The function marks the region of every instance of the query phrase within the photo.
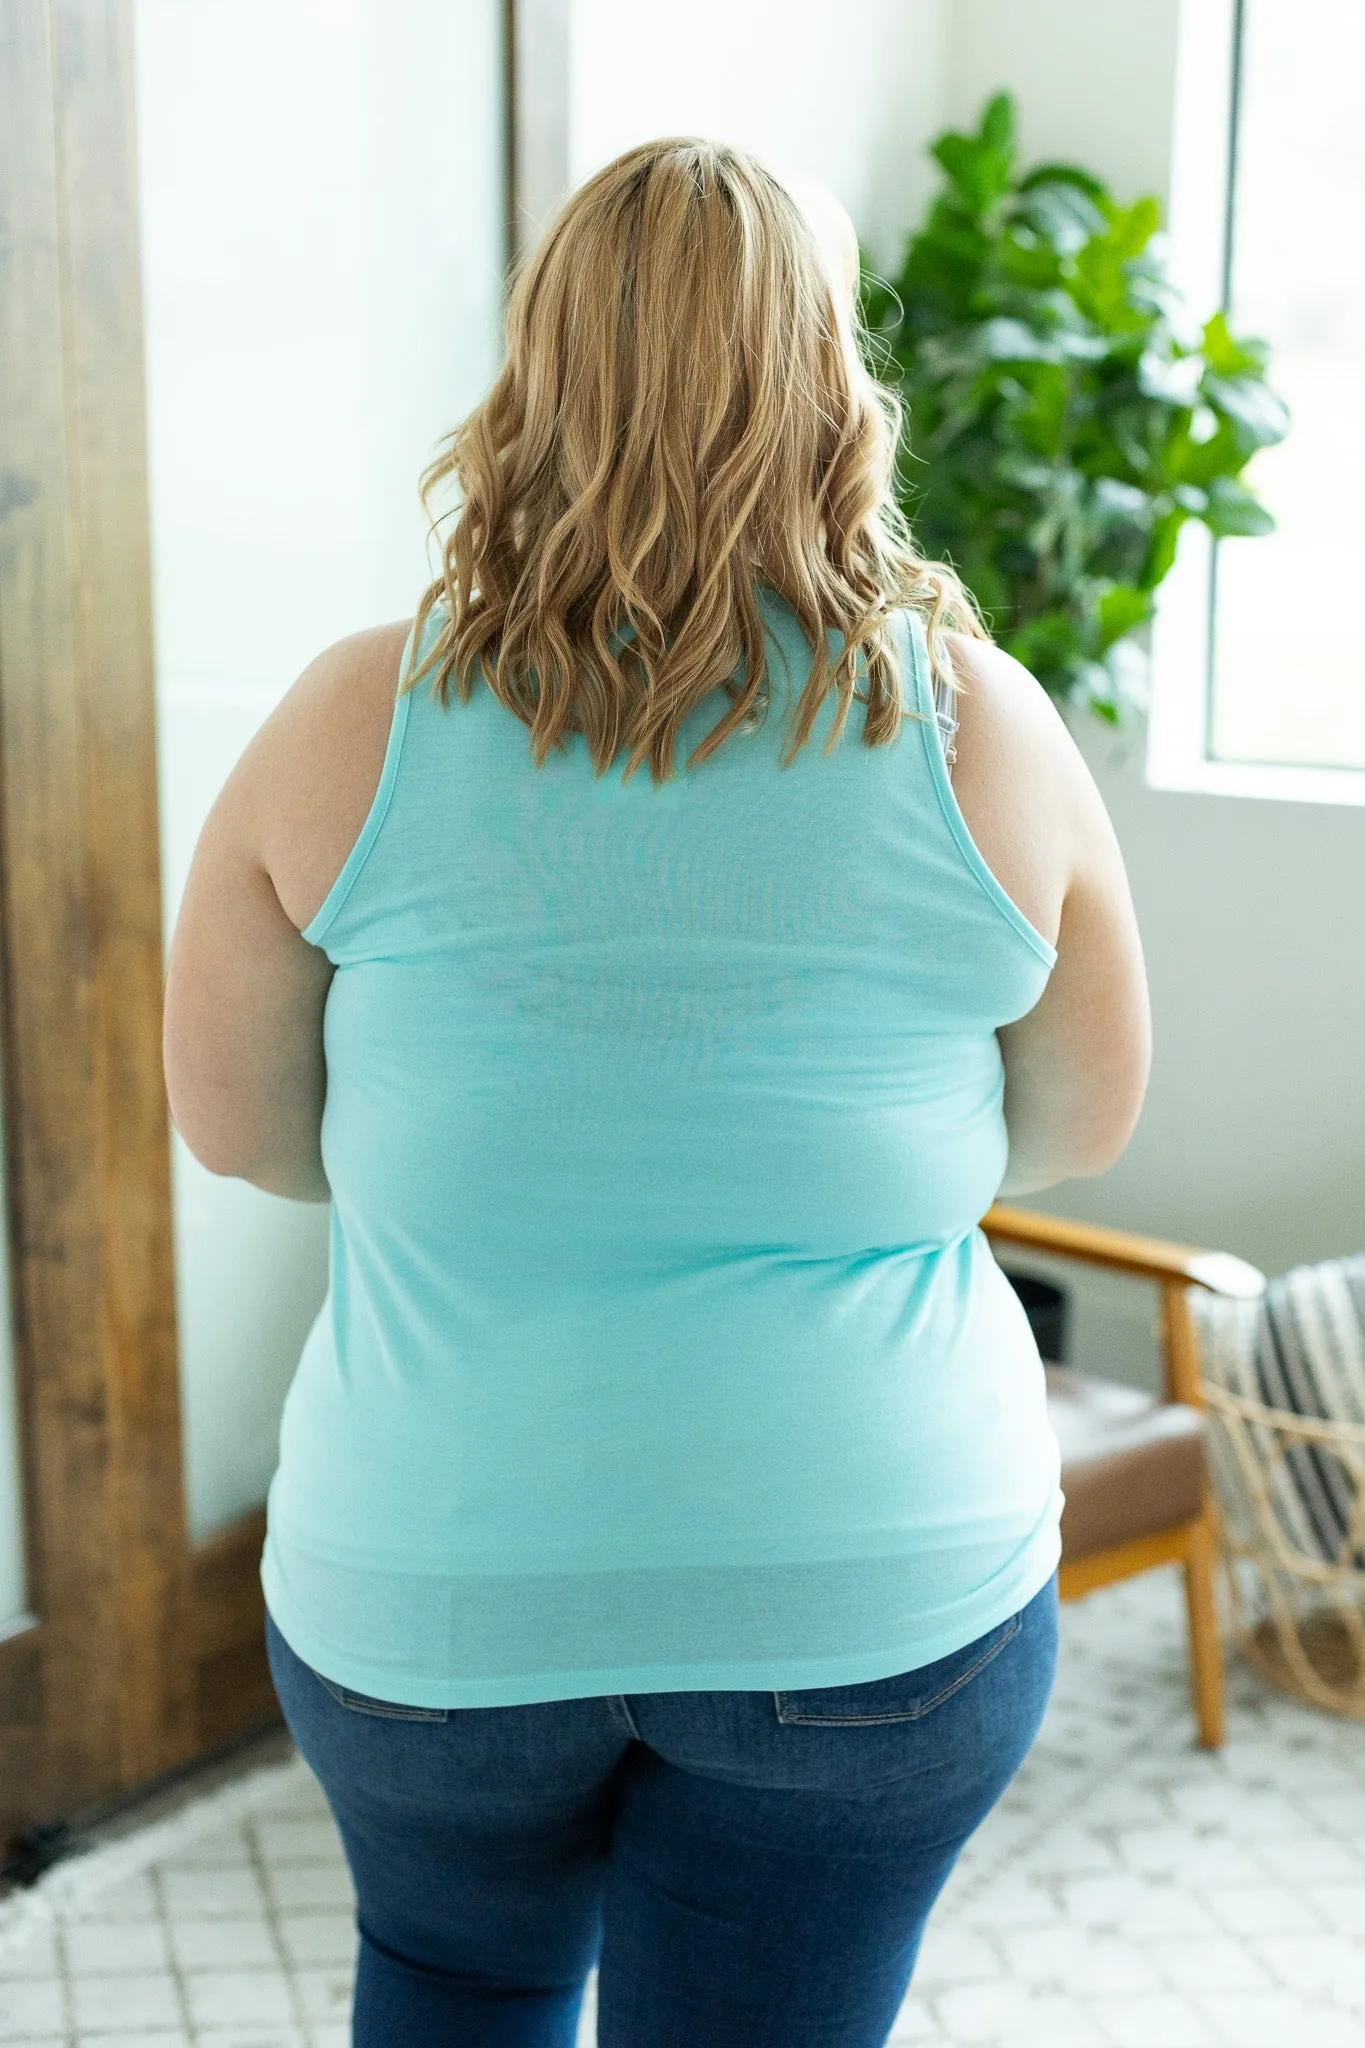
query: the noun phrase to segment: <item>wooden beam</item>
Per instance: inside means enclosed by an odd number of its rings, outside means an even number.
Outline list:
[[[44,1816],[42,1637],[41,1625],[28,1618],[0,1640],[0,1849]]]
[[[94,944],[90,912],[82,693],[75,618],[79,589],[69,530],[70,453],[63,362],[65,335],[58,141],[48,9],[14,4],[4,10],[5,119],[0,120],[0,263],[0,438],[5,460],[4,516],[0,523],[0,872],[4,878],[5,1080],[17,1390],[25,1444],[29,1603],[50,1618],[43,1641],[43,1681],[50,1704],[49,1775],[79,1796],[94,1798],[118,1782],[114,1550],[107,1512],[107,1410],[98,1339],[99,1223],[94,1183],[93,1018]]]
[[[132,0],[63,0],[55,84],[61,123],[62,206],[69,295],[66,328],[67,397],[72,455],[72,511],[80,580],[76,649],[85,743],[90,926],[94,946],[91,1017],[100,1274],[100,1334],[110,1427],[110,1509],[118,1550],[120,1768],[126,1783],[163,1771],[188,1754],[190,1697],[179,1652],[187,1536],[182,1467],[168,1122],[161,1058],[163,950],[140,243]]]
[[[185,1556],[166,1115],[160,1071],[161,938],[129,0],[7,0],[0,8],[0,62],[7,102],[0,116],[0,381],[0,845],[4,1062],[18,1391],[24,1440],[30,1603],[40,1616],[46,1804],[66,1813],[176,1765],[191,1738],[188,1691],[175,1650]]]

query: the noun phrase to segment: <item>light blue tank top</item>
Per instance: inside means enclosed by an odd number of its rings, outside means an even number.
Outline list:
[[[637,1691],[799,1687],[867,1681],[935,1661],[1006,1619],[1043,1587],[1059,1561],[1059,1462],[1039,1356],[1023,1311],[977,1226],[1002,1180],[1007,1148],[997,1027],[1033,1008],[1057,956],[996,882],[970,838],[943,760],[921,620],[899,616],[906,723],[892,746],[864,747],[860,698],[831,756],[832,692],[792,766],[778,769],[788,707],[805,685],[811,654],[785,604],[764,592],[772,678],[767,720],[688,772],[686,758],[729,706],[718,688],[682,728],[674,782],[595,774],[581,733],[535,769],[527,729],[482,682],[442,710],[425,681],[397,699],[380,785],[360,836],[306,937],[336,963],[325,1012],[324,1160],[331,1188],[330,1287],[286,1401],[261,1574],[270,1611],[294,1651],[333,1681],[385,1699],[426,1706],[488,1706]]]

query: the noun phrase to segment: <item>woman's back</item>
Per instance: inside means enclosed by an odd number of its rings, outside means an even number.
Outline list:
[[[920,558],[892,494],[898,408],[856,349],[857,250],[848,222],[837,257],[762,165],[726,147],[680,137],[630,150],[576,193],[513,286],[503,368],[424,480],[458,485],[459,509],[412,629],[414,662],[395,701],[391,629],[330,650],[300,681],[239,762],[200,839],[171,956],[167,1069],[178,1126],[213,1169],[332,1204],[331,1285],[287,1402],[264,1568],[269,1607],[292,1648],[332,1680],[386,1700],[447,1708],[628,1692],[855,1682],[933,1662],[1018,1612],[1049,1578],[1058,1550],[1057,1462],[1037,1349],[976,1225],[993,1197],[1107,1165],[1131,1131],[1145,1074],[1145,994],[1127,887],[1102,805],[1059,719],[1027,674],[991,647],[952,568]],[[958,803],[935,730],[930,672],[964,681]]]
[[[992,1198],[1109,1165],[1132,1131],[1146,1074],[1146,988],[1123,867],[1097,792],[1052,705],[984,632],[952,568],[920,558],[891,493],[898,410],[855,348],[856,237],[835,208],[832,246],[756,159],[693,137],[628,150],[571,198],[511,291],[503,369],[425,478],[459,485],[459,511],[409,633],[382,627],[320,655],[246,749],[200,836],[170,957],[166,1042],[172,1113],[202,1162],[275,1191],[332,1203],[330,1288],[287,1398],[263,1564],[271,1667],[291,1731],[327,1791],[357,1888],[356,2042],[569,2039],[596,1958],[602,2041],[884,2041],[934,1897],[1033,1740],[1055,1663],[1060,1464],[1032,1333],[978,1226]],[[955,783],[937,732],[932,675],[962,688]]]
[[[857,712],[828,757],[829,699],[809,745],[780,772],[776,757],[812,654],[786,605],[764,593],[772,701],[766,719],[672,782],[596,774],[578,735],[534,770],[524,727],[487,688],[444,710],[422,686],[399,696],[379,787],[353,851],[305,934],[337,966],[327,1002],[324,1158],[333,1198],[331,1294],[308,1342],[285,1416],[264,1573],[270,1609],[301,1655],[352,1688],[428,1705],[491,1705],[588,1693],[850,1682],[936,1659],[1017,1610],[1054,1571],[1060,1501],[1040,1363],[1023,1314],[976,1227],[1006,1166],[999,1029],[1035,1007],[1055,956],[976,852],[942,760],[921,623],[899,617],[906,722],[895,745],[864,747]],[[720,691],[681,731],[685,750],[713,726]]]

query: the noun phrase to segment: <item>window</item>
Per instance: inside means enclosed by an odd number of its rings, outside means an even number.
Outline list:
[[[1350,0],[1239,0],[1225,7],[1191,8],[1177,108],[1170,223],[1176,272],[1200,311],[1222,299],[1234,331],[1263,336],[1271,345],[1270,381],[1291,407],[1288,439],[1254,458],[1246,474],[1279,523],[1271,536],[1210,542],[1202,530],[1188,527],[1155,632],[1151,780],[1157,785],[1335,801],[1365,802],[1365,641],[1355,627],[1353,599],[1365,558],[1365,276],[1357,257],[1365,242],[1365,136],[1358,109],[1365,68],[1365,13]]]

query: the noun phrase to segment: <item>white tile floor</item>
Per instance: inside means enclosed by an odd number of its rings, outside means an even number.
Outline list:
[[[937,1909],[894,2043],[1025,2048],[1365,2048],[1365,1727],[1295,1707],[1234,1667],[1228,1746],[1216,1757],[1193,1748],[1177,1575],[1162,1571],[1064,1611],[1063,1665],[1045,1728],[1016,1784],[969,1847]],[[53,1872],[33,1891],[0,1903],[0,2043],[49,2048],[339,2048],[347,2042],[353,1940],[350,1889],[326,1807],[302,1763],[288,1757]],[[591,1984],[579,2048],[594,2040]]]

